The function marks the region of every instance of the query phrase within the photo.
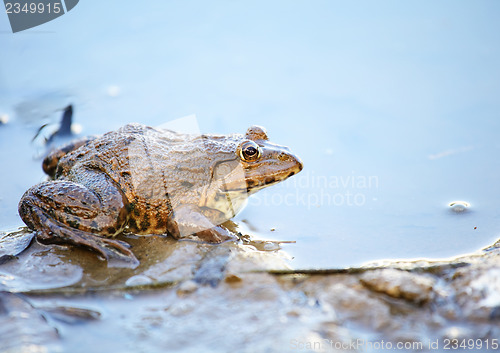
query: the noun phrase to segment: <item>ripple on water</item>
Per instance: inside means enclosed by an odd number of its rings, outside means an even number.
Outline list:
[[[468,202],[464,201],[453,201],[448,204],[452,212],[458,213],[462,213],[466,211],[470,208],[470,204]]]

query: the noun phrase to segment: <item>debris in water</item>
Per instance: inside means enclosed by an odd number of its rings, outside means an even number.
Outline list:
[[[464,201],[451,201],[448,206],[450,207],[452,211],[457,213],[461,213],[467,210],[470,206],[470,205],[468,202]]]

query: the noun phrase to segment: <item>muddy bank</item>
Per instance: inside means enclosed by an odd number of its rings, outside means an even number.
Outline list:
[[[162,237],[135,238],[129,235],[128,239],[142,263],[137,269],[110,269],[92,253],[33,243],[27,250],[4,261],[0,268],[0,277],[2,289],[0,310],[2,351],[15,352],[36,348],[42,351],[79,351],[163,352],[167,351],[242,352],[264,351],[269,352],[297,351],[310,352],[343,350],[354,351],[375,351],[389,346],[416,351],[430,351],[457,344],[476,349],[494,349],[500,336],[500,242],[476,253],[448,261],[384,262],[343,270],[298,271],[289,267],[287,255],[280,250],[278,244],[255,242],[226,243],[216,246],[191,242],[174,242]],[[26,231],[20,231],[17,236],[30,236]],[[86,341],[85,337],[92,337],[92,343]]]

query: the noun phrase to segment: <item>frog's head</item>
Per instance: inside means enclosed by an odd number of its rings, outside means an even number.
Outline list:
[[[244,135],[234,135],[220,137],[223,143],[219,148],[212,146],[206,150],[213,155],[208,157],[217,163],[211,166],[212,172],[209,186],[206,190],[205,195],[200,202],[200,205],[217,210],[224,215],[225,219],[219,218],[215,223],[220,223],[234,216],[244,205],[248,196],[267,186],[280,182],[301,171],[303,167],[302,162],[287,147],[275,144],[270,142],[264,128],[257,126],[251,126]],[[211,143],[215,140],[213,136],[206,141]],[[224,155],[220,152],[225,149]]]
[[[252,126],[247,131],[243,139],[236,148],[236,154],[239,159],[239,164],[243,171],[248,193],[251,194],[267,186],[269,186],[284,180],[302,170],[303,165],[300,159],[290,151],[288,147],[279,145],[269,142],[267,134],[264,128],[259,126]]]

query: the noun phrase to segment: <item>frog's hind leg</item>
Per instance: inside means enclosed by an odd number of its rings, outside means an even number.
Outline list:
[[[45,229],[37,232],[37,242],[48,244],[71,244],[87,248],[96,252],[103,256],[111,267],[128,267],[135,268],[139,263],[137,259],[130,249],[128,243],[114,239],[103,237],[99,237],[94,234],[76,229],[66,227],[51,219],[42,214],[40,218],[45,225]]]
[[[56,173],[57,167],[59,160],[67,154],[75,150],[93,140],[96,139],[96,136],[88,136],[81,139],[75,140],[68,143],[58,148],[51,151],[44,159],[42,163],[42,167],[45,173],[54,179]]]
[[[138,266],[138,261],[125,243],[110,238],[114,235],[122,231],[128,220],[127,211],[127,202],[120,190],[113,186],[113,182],[98,173],[94,173],[93,182],[98,184],[99,193],[83,185],[69,181],[50,181],[36,185],[27,191],[21,200],[19,207],[20,216],[30,229],[37,230],[37,240],[43,243],[71,244],[84,247],[99,253],[108,260],[108,264],[113,267],[134,267]]]

